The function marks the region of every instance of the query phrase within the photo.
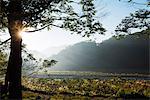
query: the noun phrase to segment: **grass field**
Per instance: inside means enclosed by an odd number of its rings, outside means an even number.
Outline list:
[[[23,86],[24,86],[26,91],[32,91],[32,93],[36,93],[45,94],[47,98],[59,99],[68,98],[89,99],[93,98],[97,99],[108,98],[137,98],[148,99],[150,96],[150,81],[148,80],[126,80],[118,78],[109,79],[105,80],[91,79],[54,79],[36,78],[25,78],[24,76],[23,81]],[[24,96],[25,99],[27,96],[26,92],[25,91],[26,96]],[[40,96],[41,99],[44,96]],[[36,95],[35,97],[37,97]]]
[[[124,79],[116,77],[111,78],[107,79],[92,79],[76,78],[70,79],[72,78],[51,79],[53,78],[40,78],[26,77],[22,77],[23,93],[23,99],[26,100],[91,100],[91,99],[95,100],[99,100],[108,99],[108,100],[113,99],[120,99],[118,100],[127,99],[146,99],[148,100],[150,96],[150,80],[134,80]],[[7,96],[6,95],[2,95],[3,100],[7,100]],[[1,84],[3,83],[1,82],[0,82]]]

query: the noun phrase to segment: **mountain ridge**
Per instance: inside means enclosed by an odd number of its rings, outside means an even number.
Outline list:
[[[54,55],[49,59],[54,59],[58,61],[58,63],[49,70],[60,70],[79,71],[92,71],[111,72],[115,72],[134,73],[149,73],[149,38],[142,37],[136,38],[132,38],[135,36],[127,36],[127,37],[120,40],[117,40],[113,38],[111,38],[99,44],[98,44],[94,42],[81,42],[74,45],[68,47],[60,52],[56,55]]]

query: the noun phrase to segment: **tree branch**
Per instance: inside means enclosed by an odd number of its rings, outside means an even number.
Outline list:
[[[12,39],[10,38],[0,43],[0,45],[4,45],[3,44],[8,42],[8,41]]]
[[[60,28],[62,27],[54,24],[49,24],[41,28],[29,31],[24,31],[27,32],[34,32],[42,30],[51,25],[52,26],[54,26]]]
[[[135,2],[131,2],[131,3],[139,5],[148,5],[148,4]]]
[[[132,0],[126,0],[128,1],[124,1],[122,2],[129,3],[139,5],[144,5],[142,6],[149,5],[149,1],[145,2],[146,3],[135,2]],[[120,1],[122,0],[118,0]]]
[[[45,4],[43,4],[42,8],[44,9],[40,9],[36,12],[26,13],[24,15],[22,15],[27,17],[30,16],[41,13],[42,12],[46,9],[47,9],[50,4],[52,1],[53,0],[50,0],[46,2],[45,0]]]

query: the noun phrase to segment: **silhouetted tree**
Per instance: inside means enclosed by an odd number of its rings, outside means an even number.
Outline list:
[[[117,27],[116,30],[115,29],[117,35],[120,36],[125,35],[132,34],[132,29],[141,30],[139,31],[143,30],[147,30],[148,31],[142,32],[144,34],[139,34],[138,33],[135,35],[141,35],[145,34],[143,35],[149,35],[150,33],[149,34],[150,26],[150,9],[149,11],[150,4],[150,0],[147,0],[147,1],[143,3],[137,2],[134,1],[136,0],[127,0],[128,2],[137,6],[140,5],[145,6],[145,9],[139,9],[139,10],[132,13],[127,17],[125,17]],[[147,8],[149,9],[146,9]]]
[[[55,27],[64,28],[64,29],[72,31],[72,33],[75,33],[80,34],[84,37],[89,37],[90,35],[97,34],[103,34],[106,30],[103,28],[101,23],[97,21],[94,17],[96,13],[96,11],[94,5],[93,0],[80,0],[78,3],[78,0],[26,0],[1,0],[0,3],[0,29],[3,31],[7,29],[8,29],[11,39],[11,50],[8,64],[6,77],[5,81],[6,85],[8,85],[9,94],[9,98],[12,99],[20,99],[22,98],[21,87],[21,76],[22,58],[21,53],[22,37],[20,36],[21,32],[25,29],[29,27],[35,28],[35,30],[27,31],[29,32],[33,32],[41,30],[46,28],[50,30],[53,26]],[[78,9],[81,11],[83,12],[78,12]],[[79,8],[76,10],[73,8]]]

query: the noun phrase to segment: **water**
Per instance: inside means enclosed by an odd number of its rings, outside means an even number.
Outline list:
[[[97,73],[92,74],[94,73],[88,73],[90,74],[86,73],[65,73],[67,74],[63,73],[64,74],[60,73],[62,74],[58,73],[52,73],[50,74],[46,74],[34,75],[31,77],[42,78],[57,79],[105,79],[118,78],[118,77],[123,79],[136,80],[150,80],[150,79],[149,75],[141,75],[137,74],[139,75],[135,74],[137,75],[133,74],[131,75],[127,74],[121,75],[123,74],[115,74],[101,73],[97,74]]]

